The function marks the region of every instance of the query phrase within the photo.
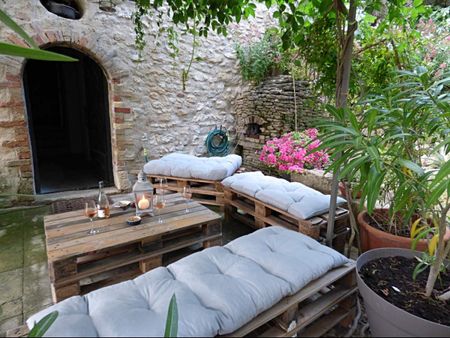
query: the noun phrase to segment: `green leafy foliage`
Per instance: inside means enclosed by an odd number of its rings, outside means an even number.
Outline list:
[[[77,61],[76,59],[60,54],[52,52],[39,49],[39,48],[30,36],[13,20],[3,11],[0,8],[0,22],[1,22],[11,29],[30,45],[32,47],[24,47],[11,44],[3,42],[0,42],[0,54],[4,55],[28,58],[28,59],[32,59],[50,61]]]
[[[178,311],[176,297],[174,293],[170,301],[166,322],[166,324],[164,337],[177,337],[178,331]]]
[[[278,66],[277,59],[280,54],[278,48],[279,41],[277,41],[278,37],[270,31],[267,31],[261,40],[249,45],[244,46],[237,44],[236,50],[240,66],[241,73],[243,78],[248,81],[252,81],[257,84],[263,80],[268,74],[272,70]]]
[[[58,313],[59,312],[55,311],[50,313],[44,317],[38,322],[34,325],[32,330],[29,332],[28,337],[43,337],[44,335],[53,324],[57,318],[58,317]]]
[[[329,107],[329,112],[334,119],[320,122],[323,138],[322,148],[333,149],[332,163],[329,169],[335,171],[341,170],[340,178],[351,180],[355,177],[359,178],[360,183],[358,188],[362,190],[361,204],[367,203],[369,213],[373,212],[377,202],[390,206],[392,215],[402,212],[404,224],[396,224],[398,233],[404,227],[409,227],[411,218],[414,213],[432,212],[447,189],[450,181],[450,164],[447,160],[436,172],[424,167],[423,159],[433,151],[433,147],[428,145],[439,143],[446,153],[450,151],[447,131],[450,127],[450,115],[448,87],[450,83],[449,73],[435,78],[425,69],[419,67],[414,72],[402,71],[397,76],[397,83],[388,87],[380,94],[370,96],[355,109],[341,110]]]

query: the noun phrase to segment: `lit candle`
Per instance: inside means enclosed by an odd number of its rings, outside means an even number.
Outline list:
[[[148,209],[150,205],[150,201],[143,196],[141,200],[138,203],[138,205],[139,209],[143,210]]]

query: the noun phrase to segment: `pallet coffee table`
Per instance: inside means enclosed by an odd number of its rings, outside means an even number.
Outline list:
[[[122,210],[113,210],[109,219],[94,220],[94,228],[100,232],[92,236],[88,234],[91,225],[89,220],[81,210],[46,216],[44,220],[49,270],[53,300],[55,303],[72,296],[86,293],[98,288],[133,278],[163,264],[163,258],[170,254],[172,260],[187,254],[181,250],[199,244],[204,248],[222,244],[221,216],[195,201],[189,202],[189,213],[185,212],[185,200],[178,194],[167,195],[166,207],[160,212],[164,223],[158,224],[157,217],[144,216],[140,225],[130,227],[125,220],[134,213],[134,209]]]

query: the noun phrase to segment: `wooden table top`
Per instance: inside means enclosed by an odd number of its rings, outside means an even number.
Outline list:
[[[158,216],[144,216],[140,225],[130,226],[125,222],[128,217],[135,214],[135,209],[122,210],[118,209],[112,209],[110,219],[98,219],[93,221],[94,229],[101,231],[94,235],[87,234],[91,227],[90,221],[84,214],[84,210],[80,210],[45,216],[44,221],[47,252],[49,263],[89,253],[95,251],[140,241],[147,238],[161,235],[203,224],[220,220],[221,216],[195,201],[189,201],[189,213],[185,213],[186,204],[184,198],[179,194],[168,194],[166,202],[166,206],[161,212],[161,217],[165,223],[158,224]]]

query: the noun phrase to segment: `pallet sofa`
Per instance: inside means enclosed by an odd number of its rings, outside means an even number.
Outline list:
[[[242,157],[233,154],[223,157],[197,157],[192,155],[177,153],[172,153],[162,157],[162,158],[150,161],[144,165],[144,171],[148,178],[153,183],[162,178],[168,179],[168,190],[175,192],[182,192],[184,187],[189,185],[191,188],[193,199],[204,205],[210,205],[224,207],[224,195],[221,183],[222,180],[232,175],[238,170],[242,163]]]
[[[348,326],[354,317],[356,302],[355,263],[337,252],[302,234],[280,227],[268,227],[239,238],[222,247],[209,248],[182,259],[166,267],[157,268],[133,280],[100,289],[83,296],[76,296],[63,301],[29,318],[27,323],[30,328],[47,314],[55,310],[59,312],[58,317],[45,336],[163,336],[169,301],[173,294],[177,296],[179,325],[178,336],[212,336],[221,335],[238,336],[253,335],[276,336],[291,336],[298,333],[305,336],[321,336],[338,324]]]
[[[281,226],[298,231],[323,242],[325,241],[329,214],[330,196],[321,193],[298,182],[289,182],[283,179],[267,176],[260,172],[249,172],[234,175],[222,181],[225,200],[225,213],[228,220],[233,219],[255,228],[262,228],[268,225]],[[348,230],[348,211],[342,208],[337,208],[336,213],[333,243],[333,247],[340,252],[344,251]],[[345,203],[344,199],[338,197],[338,204]]]

